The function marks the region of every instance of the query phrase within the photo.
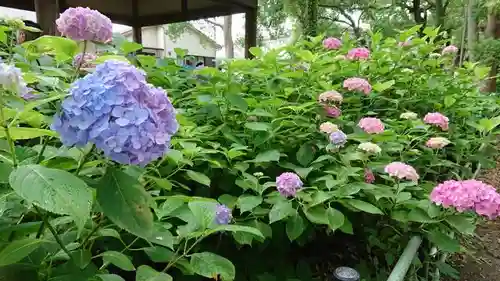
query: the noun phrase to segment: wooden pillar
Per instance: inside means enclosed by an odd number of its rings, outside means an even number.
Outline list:
[[[59,0],[34,0],[35,11],[36,11],[37,22],[41,27],[43,31],[43,34],[48,35],[58,35],[59,33],[57,30],[55,22],[59,15],[60,11]]]
[[[142,29],[140,25],[136,25],[138,26],[133,26],[133,38],[134,42],[141,44],[142,44]]]
[[[247,58],[251,58],[253,57],[250,52],[250,48],[253,47],[257,46],[257,9],[255,8],[249,8],[245,14],[245,57]]]

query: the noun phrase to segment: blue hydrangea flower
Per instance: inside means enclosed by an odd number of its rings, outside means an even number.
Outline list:
[[[230,209],[226,206],[222,204],[217,204],[215,212],[216,212],[215,222],[220,225],[224,225],[229,224],[232,219],[232,214],[231,209]]]
[[[330,134],[330,142],[336,147],[343,147],[347,141],[347,136],[342,131],[338,130]]]
[[[97,66],[95,71],[76,81],[71,87],[69,97],[64,100],[62,104],[61,112],[55,116],[51,129],[58,131],[65,146],[83,146],[88,143],[92,143],[114,161],[125,164],[134,164],[145,165],[163,155],[169,147],[171,137],[178,131],[178,124],[175,117],[175,111],[164,90],[154,87],[146,82],[145,75],[142,71],[125,62],[110,60]]]

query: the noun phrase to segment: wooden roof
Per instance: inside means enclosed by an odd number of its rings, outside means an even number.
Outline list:
[[[75,7],[80,6],[87,7],[98,10],[109,17],[113,22],[131,26],[136,25],[146,26],[193,20],[234,14],[239,13],[243,13],[251,9],[257,8],[257,0],[59,0],[59,5],[61,9],[60,13],[68,7]],[[34,0],[1,0],[0,6],[35,11]]]

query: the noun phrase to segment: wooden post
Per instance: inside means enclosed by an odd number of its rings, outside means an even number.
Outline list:
[[[142,44],[142,26],[140,22],[139,15],[139,11],[138,0],[132,0],[132,18],[133,24],[132,28],[133,34],[133,38],[134,42],[141,44]]]
[[[57,30],[55,22],[59,15],[60,11],[59,0],[34,0],[35,11],[36,11],[37,22],[41,27],[43,31],[43,34],[48,35],[58,35],[59,33]]]
[[[247,12],[245,14],[245,57],[248,58],[252,58],[253,56],[249,51],[251,47],[253,47],[257,46],[257,9],[255,8],[248,8]]]

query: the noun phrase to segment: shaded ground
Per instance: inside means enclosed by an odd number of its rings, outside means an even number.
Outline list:
[[[454,262],[459,268],[461,275],[461,281],[500,281],[500,220],[490,221],[478,227],[477,232],[478,238],[468,242],[470,246],[474,249],[468,256],[455,257]],[[481,179],[482,180],[500,189],[500,161],[498,161],[495,169],[486,172]]]

